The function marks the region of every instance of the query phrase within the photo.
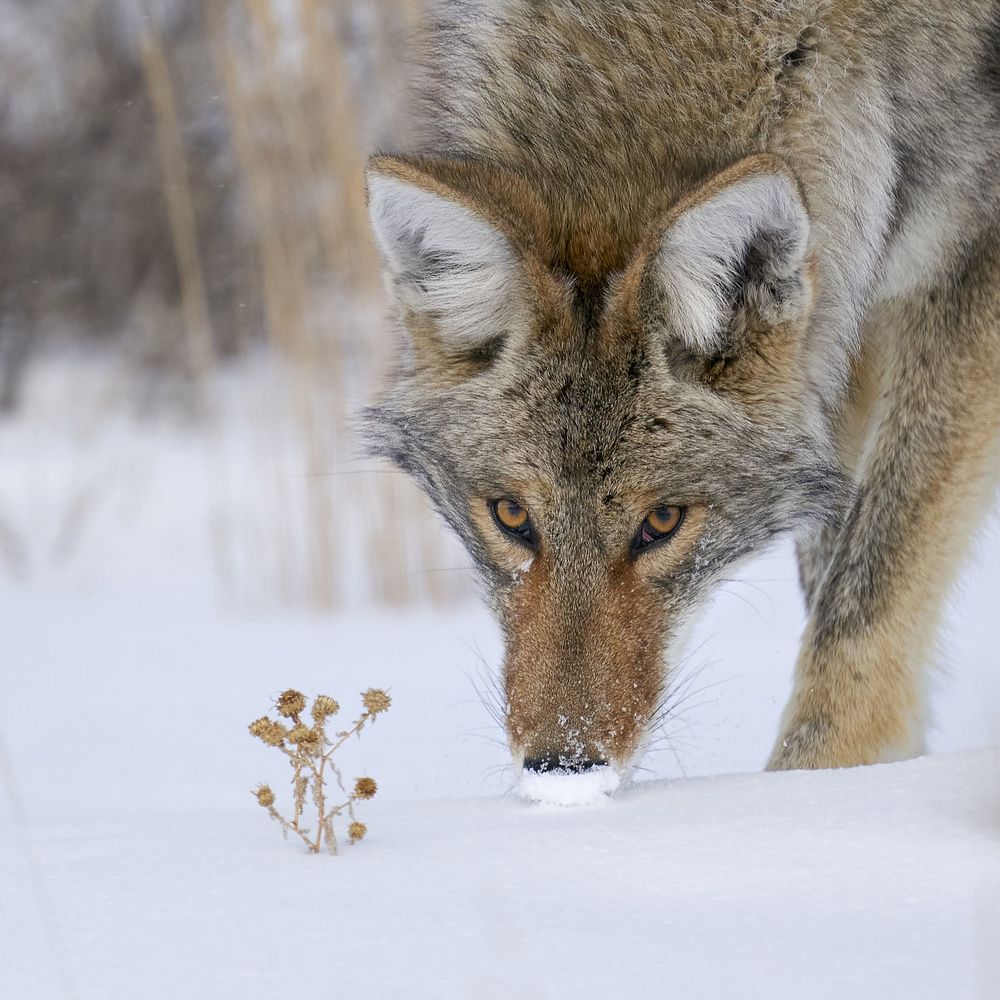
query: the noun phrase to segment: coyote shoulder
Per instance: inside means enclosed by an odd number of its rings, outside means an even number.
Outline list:
[[[412,133],[404,152],[372,157],[368,169],[369,209],[389,296],[403,336],[397,374],[365,418],[372,447],[414,476],[469,549],[505,635],[506,726],[515,763],[532,771],[630,766],[662,704],[685,626],[732,568],[783,535],[794,537],[809,619],[770,768],[850,766],[913,756],[922,745],[925,677],[943,601],[993,491],[1000,412],[1000,8],[987,0],[676,0],[486,0],[443,5],[430,23]]]

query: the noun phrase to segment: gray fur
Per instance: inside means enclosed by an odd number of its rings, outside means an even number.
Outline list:
[[[790,704],[771,766],[840,766],[893,758],[920,749],[924,668],[942,600],[989,494],[1000,418],[997,276],[1000,128],[997,4],[926,2],[563,0],[511,0],[501,4],[446,3],[431,28],[410,158],[372,160],[372,183],[389,176],[467,207],[518,255],[516,323],[498,321],[490,353],[461,353],[436,318],[395,299],[415,357],[366,417],[372,448],[413,474],[473,554],[510,643],[505,677],[514,707],[508,725],[515,757],[561,758],[565,748],[551,718],[580,710],[574,755],[623,765],[636,734],[612,722],[619,709],[646,725],[649,706],[616,703],[634,660],[638,687],[649,672],[636,648],[671,649],[682,625],[731,567],[785,533],[796,536],[810,620]],[[540,542],[529,599],[481,504],[503,496],[528,505]],[[657,556],[625,556],[644,504],[699,512]],[[665,625],[654,627],[611,586],[622,575],[653,588]]]

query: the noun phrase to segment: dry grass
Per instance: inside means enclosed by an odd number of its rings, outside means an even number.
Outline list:
[[[279,604],[327,610],[362,601],[396,607],[422,603],[451,605],[471,592],[462,552],[434,521],[422,496],[404,477],[378,472],[361,461],[348,425],[396,354],[391,330],[387,329],[364,201],[363,162],[372,143],[391,141],[405,74],[407,36],[420,24],[421,0],[220,0],[205,4],[135,3],[133,50],[100,42],[113,22],[90,11],[69,18],[68,0],[39,0],[37,21],[66,12],[61,65],[76,66],[69,55],[87,52],[93,100],[77,111],[80,135],[107,135],[104,146],[87,146],[85,137],[41,147],[12,166],[0,161],[0,191],[14,204],[30,193],[40,204],[32,256],[12,245],[8,257],[29,260],[32,277],[45,259],[52,273],[38,288],[79,288],[79,298],[93,303],[94,329],[124,329],[121,356],[128,359],[147,413],[163,398],[198,412],[206,436],[214,560],[225,601],[240,608]],[[0,561],[9,572],[22,572],[20,526],[0,514]],[[87,210],[74,217],[74,183],[87,191]],[[87,168],[81,181],[78,171],[53,169],[68,158]],[[9,351],[0,360],[5,376],[16,371]],[[7,235],[30,230],[17,216]],[[252,476],[246,458],[248,439],[255,457]],[[66,69],[70,93],[80,73]],[[84,315],[75,299],[66,314]]]
[[[304,495],[300,504],[308,543],[281,549],[278,575],[285,599],[323,608],[337,607],[342,600],[344,547],[337,529],[347,515],[358,518],[366,543],[361,561],[368,569],[370,598],[395,607],[421,600],[450,604],[463,581],[440,573],[426,546],[414,553],[411,541],[429,512],[413,487],[393,476],[338,476],[354,448],[346,425],[351,411],[369,396],[377,372],[376,357],[388,358],[393,350],[380,316],[377,261],[368,231],[364,197],[364,163],[355,98],[338,29],[338,5],[300,0],[298,35],[279,22],[269,0],[243,0],[239,5],[209,7],[209,25],[216,61],[225,84],[234,138],[259,240],[269,338],[287,366],[288,397],[306,462],[295,482]],[[376,31],[376,65],[400,64],[400,53],[388,53],[387,31]],[[376,4],[376,24],[387,17],[388,2]],[[413,23],[419,16],[412,4],[405,16]]]
[[[364,163],[357,108],[337,18],[346,5],[299,0],[297,33],[278,20],[270,0],[242,0],[237,4],[208,7],[210,37],[226,94],[237,155],[250,197],[254,233],[258,234],[269,339],[287,367],[288,401],[303,449],[304,466],[275,471],[285,482],[270,488],[303,493],[296,507],[304,518],[305,545],[284,545],[274,560],[283,600],[323,608],[338,607],[343,597],[343,567],[347,557],[339,528],[347,518],[362,526],[369,595],[377,603],[399,607],[418,600],[447,605],[468,589],[464,577],[439,571],[455,559],[454,551],[426,544],[427,505],[411,484],[391,475],[339,475],[355,449],[347,426],[351,412],[369,397],[381,363],[394,352],[381,318],[377,260],[369,234],[364,198]],[[400,65],[400,52],[391,53],[386,22],[391,3],[381,0],[375,7],[375,66]],[[415,3],[403,8],[404,21],[412,26],[420,16]]]
[[[311,725],[303,721],[307,702],[304,695],[292,688],[281,694],[274,705],[277,714],[288,721],[287,725],[265,716],[249,725],[250,733],[268,745],[276,747],[288,758],[293,770],[292,784],[293,800],[292,819],[286,819],[275,807],[276,797],[269,785],[261,784],[253,793],[258,801],[281,826],[284,835],[296,833],[313,852],[318,853],[323,845],[332,854],[337,855],[337,842],[333,820],[346,811],[350,819],[348,834],[351,844],[360,841],[368,830],[357,818],[353,809],[357,802],[371,799],[377,792],[376,782],[368,777],[357,778],[349,794],[344,786],[341,772],[333,760],[333,754],[352,736],[359,735],[364,726],[390,707],[390,697],[382,690],[370,689],[362,694],[364,711],[347,729],[335,734],[335,741],[327,737],[327,721],[340,711],[335,699],[324,696],[315,697],[310,711]],[[331,805],[326,782],[332,775],[346,800]],[[316,819],[315,833],[306,825],[307,797],[310,793]]]
[[[153,107],[169,217],[180,278],[183,316],[191,368],[200,390],[199,401],[205,390],[205,383],[215,367],[213,343],[207,296],[199,251],[195,216],[174,92],[168,66],[155,20],[151,18],[144,21],[145,29],[139,41],[143,68]]]

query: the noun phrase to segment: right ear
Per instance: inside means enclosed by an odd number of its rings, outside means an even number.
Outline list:
[[[431,337],[435,347],[449,356],[458,357],[488,350],[524,319],[523,269],[519,255],[508,238],[459,192],[408,161],[383,156],[371,158],[367,170],[368,210],[382,264],[386,289],[400,322],[407,328],[419,349],[419,340]]]
[[[648,289],[661,307],[661,320],[672,338],[703,359],[737,352],[746,346],[744,334],[736,328],[740,313],[751,313],[755,322],[771,328],[806,319],[812,303],[809,248],[810,222],[795,177],[783,162],[767,155],[748,158],[713,178],[687,203],[682,205],[663,233],[647,273]]]

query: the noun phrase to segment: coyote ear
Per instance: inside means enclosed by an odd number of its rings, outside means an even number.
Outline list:
[[[735,322],[741,310],[753,311],[765,324],[776,325],[805,315],[811,303],[808,250],[810,223],[795,180],[779,160],[771,158],[748,172],[746,161],[712,181],[710,192],[682,211],[665,231],[653,261],[652,276],[664,318],[689,350],[706,358],[738,349],[740,333]]]
[[[435,338],[447,353],[460,354],[481,350],[504,334],[519,313],[521,268],[518,255],[508,238],[467,202],[462,195],[404,161],[379,156],[370,162],[367,173],[369,215],[390,297],[403,322],[415,316],[430,320]]]

